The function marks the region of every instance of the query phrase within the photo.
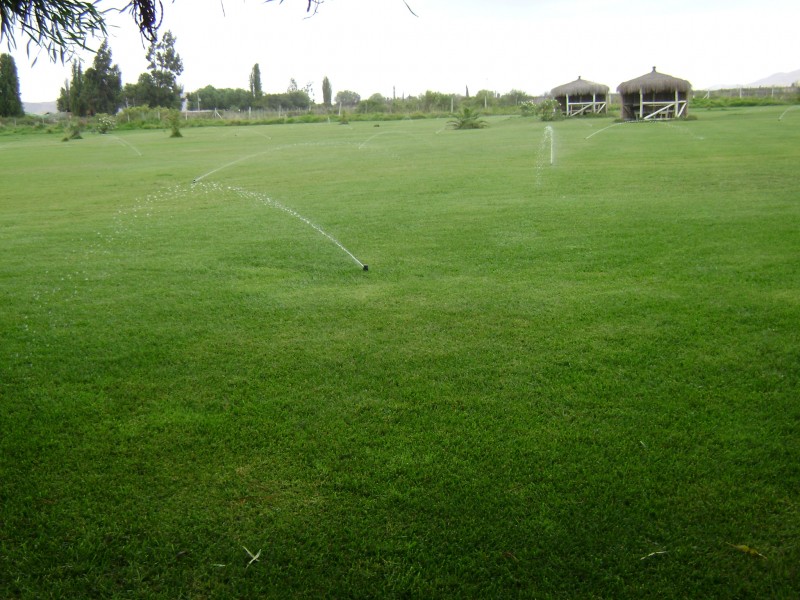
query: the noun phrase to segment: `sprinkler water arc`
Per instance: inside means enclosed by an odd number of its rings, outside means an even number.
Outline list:
[[[348,256],[364,271],[369,271],[369,266],[358,259],[355,255],[333,236],[312,221],[295,210],[265,195],[233,186],[222,186],[215,184],[202,184],[210,186],[213,189],[228,191],[245,198],[250,198],[258,201],[270,207],[278,209],[289,215],[294,217],[301,221],[329,240]],[[199,183],[200,177],[193,181],[193,184]]]

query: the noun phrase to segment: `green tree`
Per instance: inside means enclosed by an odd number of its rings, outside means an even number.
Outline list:
[[[14,59],[8,54],[2,54],[0,57],[0,117],[6,117],[23,116],[24,112],[22,103],[20,97],[19,83],[16,65]]]
[[[428,90],[421,99],[423,108],[423,110],[427,112],[436,111],[450,111],[452,100],[452,95]]]
[[[181,105],[181,96],[183,89],[177,82],[177,77],[183,73],[183,63],[175,48],[176,39],[168,29],[160,41],[156,40],[151,43],[147,52],[148,68],[154,87],[152,91],[152,97],[148,98],[148,104],[153,107],[158,106],[179,109]]]
[[[309,104],[313,104],[314,103],[314,99],[313,82],[309,82],[300,90],[304,92],[308,95],[309,99]]]
[[[151,101],[158,95],[152,77],[149,73],[141,73],[136,84],[126,84],[123,89],[122,95],[126,106],[149,106]],[[152,105],[157,107],[157,104]]]
[[[62,88],[60,90],[56,105],[59,112],[70,112],[70,84],[68,78],[65,82],[65,86]]]
[[[186,94],[186,99],[189,107],[194,110],[206,110],[213,109],[238,110],[261,105],[267,103],[267,97],[262,94],[262,98],[257,100],[253,97],[251,91],[240,88],[233,89],[229,88],[218,89],[209,85],[195,91]],[[303,106],[308,104],[305,98]],[[287,106],[286,101],[282,105]]]
[[[305,108],[309,108],[311,104],[311,100],[307,92],[303,90],[295,90],[281,95],[284,103],[283,106],[296,109]]]
[[[496,96],[495,92],[488,90],[483,89],[478,91],[473,98],[472,102],[474,106],[479,106],[485,109],[494,106],[496,100]]]
[[[105,39],[95,55],[93,66],[84,72],[84,93],[88,114],[92,115],[100,113],[115,114],[119,107],[122,89],[121,74],[118,66],[112,64],[111,51]]]
[[[513,89],[509,92],[502,95],[499,99],[499,104],[502,106],[518,106],[527,101],[530,100],[530,96],[523,91]]]
[[[323,103],[325,107],[330,107],[332,102],[332,88],[329,80],[326,75],[323,79],[322,85]]]
[[[365,113],[378,113],[386,111],[386,99],[379,93],[375,93],[366,100],[360,102],[359,107],[360,112]]]
[[[270,110],[275,110],[282,109],[286,110],[295,109],[308,109],[312,102],[307,92],[303,90],[298,90],[279,94],[265,94],[260,105]]]
[[[216,108],[225,108],[221,92],[211,85],[208,85],[202,88],[187,94],[187,100],[189,107],[193,110],[208,110]]]
[[[342,90],[337,93],[335,97],[335,102],[344,106],[355,106],[360,102],[361,98],[359,94],[355,92],[347,90]]]
[[[256,99],[260,99],[263,95],[262,85],[261,80],[260,68],[257,62],[253,67],[251,72],[249,81],[250,85],[250,90],[252,97]]]
[[[87,109],[84,91],[85,81],[81,61],[74,61],[72,64],[72,77],[69,94],[69,111],[75,116],[86,116]]]

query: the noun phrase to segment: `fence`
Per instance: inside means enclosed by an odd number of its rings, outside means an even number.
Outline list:
[[[262,121],[295,117],[299,117],[311,114],[326,114],[325,107],[313,107],[309,109],[291,109],[289,110],[281,108],[277,110],[255,109],[229,110],[220,109],[204,110],[187,110],[181,112],[183,120],[200,119],[211,120],[216,119],[228,121]]]
[[[745,87],[711,90],[695,90],[693,94],[695,98],[709,99],[722,98],[768,98],[780,101],[788,101],[796,99],[800,96],[800,88],[796,84],[791,86],[779,86]]]

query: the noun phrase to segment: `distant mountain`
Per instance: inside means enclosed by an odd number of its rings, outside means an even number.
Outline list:
[[[800,81],[800,69],[788,73],[780,72],[750,83],[745,84],[739,83],[719,84],[708,87],[709,90],[731,89],[776,86],[790,86],[799,81]]]
[[[42,115],[48,113],[53,113],[57,112],[56,101],[51,102],[23,102],[24,110],[26,114]]]
[[[768,77],[761,79],[750,84],[746,87],[778,86],[789,86],[800,80],[800,69],[787,73],[782,72],[773,74]]]

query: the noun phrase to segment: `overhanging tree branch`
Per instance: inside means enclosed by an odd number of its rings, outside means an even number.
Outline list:
[[[122,8],[101,9],[99,1],[61,0],[0,0],[0,41],[5,40],[9,48],[16,47],[15,33],[19,33],[28,38],[26,47],[29,57],[34,47],[42,48],[52,60],[64,62],[78,50],[88,49],[88,38],[106,38],[108,34],[106,22],[107,13],[114,11],[130,13],[143,38],[150,42],[155,41],[163,16],[163,5],[161,0],[131,0]]]
[[[47,0],[0,0],[0,41],[5,39],[10,48],[16,47],[15,32],[17,26],[22,34],[28,38],[27,49],[29,56],[33,45],[45,50],[53,61],[60,59],[62,62],[76,50],[86,48],[87,32],[104,38],[107,32],[104,13],[98,9],[95,2],[84,2],[73,0],[58,0],[54,2]]]
[[[129,12],[145,40],[151,43],[156,41],[163,18],[163,0],[131,0],[122,8],[100,9],[101,0],[0,0],[0,43],[5,39],[9,48],[16,47],[15,35],[18,31],[28,38],[26,49],[29,56],[34,47],[45,50],[51,60],[64,62],[73,56],[77,50],[89,49],[86,42],[90,38],[107,38],[106,16],[110,11]],[[324,0],[304,0],[307,4],[306,12],[315,15]],[[406,0],[402,0],[410,12],[416,16]],[[285,0],[277,0],[281,5]],[[276,0],[263,0],[268,3]]]
[[[163,3],[159,0],[132,0],[124,10],[128,10],[132,15],[143,37],[152,43],[157,39],[157,33],[163,19]]]
[[[316,13],[319,7],[325,0],[307,0],[307,12],[311,13],[312,15]],[[264,0],[264,4],[265,3],[273,2],[275,0]],[[281,4],[285,1],[283,0],[278,0],[278,3]],[[313,14],[311,10],[313,6]]]

